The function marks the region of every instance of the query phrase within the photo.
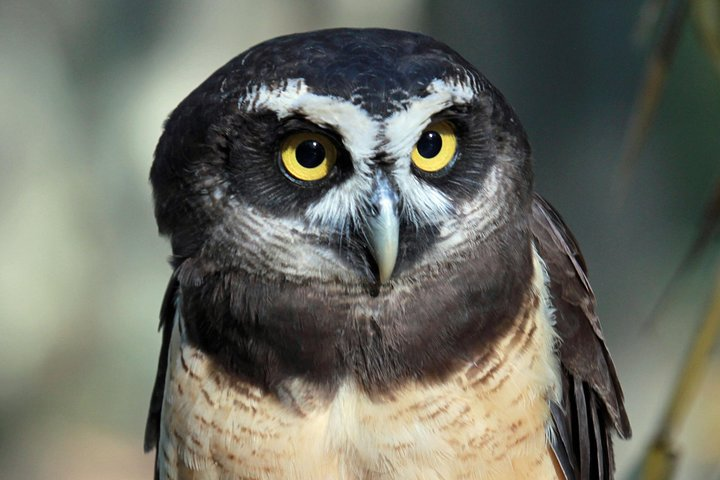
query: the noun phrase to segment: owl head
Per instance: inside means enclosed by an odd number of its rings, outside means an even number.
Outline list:
[[[170,237],[176,264],[203,259],[187,270],[199,281],[204,273],[235,269],[262,281],[333,283],[377,290],[393,283],[411,282],[424,272],[452,268],[474,255],[510,256],[528,241],[527,224],[532,188],[530,150],[522,126],[501,94],[461,56],[443,44],[420,34],[377,29],[335,29],[285,36],[261,43],[228,62],[198,87],[170,115],[156,150],[151,175],[159,230]]]

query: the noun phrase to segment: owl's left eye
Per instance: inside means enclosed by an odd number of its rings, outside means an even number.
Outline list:
[[[281,144],[281,161],[285,171],[293,178],[305,182],[311,182],[320,180],[328,176],[334,167],[337,157],[337,149],[329,138],[319,133],[311,132],[303,132],[289,135]]]
[[[432,173],[438,172],[450,164],[455,156],[457,145],[457,141],[454,129],[451,123],[447,121],[439,121],[431,124],[423,131],[411,154],[411,158],[414,165],[423,172]]]

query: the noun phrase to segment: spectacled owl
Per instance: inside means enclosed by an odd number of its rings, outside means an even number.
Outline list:
[[[501,93],[465,59],[445,45],[421,34],[379,29],[335,29],[279,37],[254,46],[219,69],[183,100],[166,121],[150,174],[159,231],[171,239],[173,271],[161,309],[162,345],[145,438],[145,450],[156,448],[156,479],[312,479],[379,480],[402,479],[611,479],[614,473],[611,434],[631,435],[622,393],[595,311],[595,299],[577,243],[557,212],[533,190],[531,151],[521,123]]]

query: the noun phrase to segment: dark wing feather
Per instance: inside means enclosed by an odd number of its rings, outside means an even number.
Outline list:
[[[144,444],[145,453],[156,447],[156,467],[155,478],[158,479],[157,464],[157,452],[160,433],[161,410],[162,410],[170,340],[175,316],[175,302],[179,283],[174,273],[170,280],[163,299],[160,315],[160,327],[162,331],[162,344],[158,362],[156,377],[151,397],[145,433]]]
[[[595,308],[595,297],[588,280],[586,266],[575,239],[557,212],[540,195],[535,195],[533,205],[532,230],[538,252],[544,261],[550,278],[550,292],[556,312],[556,330],[561,340],[559,348],[563,379],[562,406],[552,408],[555,435],[552,440],[553,448],[568,479],[587,480],[609,480],[613,478],[613,458],[611,435],[614,429],[623,438],[630,438],[631,429],[623,403],[623,395],[614,366],[604,341]]]

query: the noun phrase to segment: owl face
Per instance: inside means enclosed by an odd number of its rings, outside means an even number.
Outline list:
[[[203,256],[204,264],[219,269],[240,269],[260,278],[376,286],[411,279],[425,269],[460,262],[507,225],[520,225],[529,208],[532,185],[529,148],[521,126],[501,95],[472,66],[446,46],[422,35],[384,30],[336,30],[281,37],[256,46],[219,69],[184,101],[169,119],[157,149],[151,178],[155,192],[156,214],[161,231],[170,235],[177,259]]]

